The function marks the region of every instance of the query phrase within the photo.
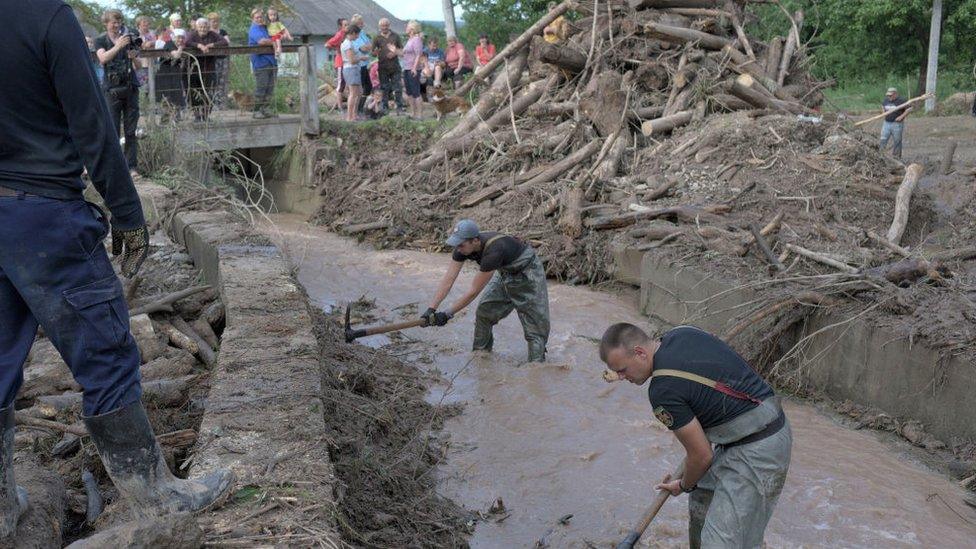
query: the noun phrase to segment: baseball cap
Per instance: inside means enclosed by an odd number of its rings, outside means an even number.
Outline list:
[[[889,87],[891,88],[888,88],[886,94],[888,94],[897,93],[897,89],[893,87]]]
[[[446,242],[447,246],[456,247],[466,240],[477,237],[480,233],[480,231],[477,225],[473,220],[467,219],[463,219],[456,224],[452,230]]]

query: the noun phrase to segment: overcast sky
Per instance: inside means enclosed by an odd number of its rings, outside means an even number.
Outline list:
[[[443,21],[444,20],[441,2],[436,0],[377,0],[378,3],[389,11],[395,16],[400,19],[405,20],[415,19],[420,20]],[[455,17],[460,19],[462,14],[461,8],[455,4]]]

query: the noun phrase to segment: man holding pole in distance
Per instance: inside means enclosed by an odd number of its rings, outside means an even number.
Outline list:
[[[695,327],[679,326],[655,340],[633,324],[619,323],[607,328],[600,345],[600,356],[610,370],[603,375],[607,381],[626,380],[640,386],[649,380],[648,393],[655,417],[673,432],[686,450],[685,468],[682,478],[668,479],[655,487],[672,495],[689,494],[689,535],[691,548],[737,547],[753,548],[762,546],[764,532],[783,487],[791,457],[792,436],[789,424],[771,387],[730,347],[719,339]]]
[[[450,266],[439,284],[437,292],[428,309],[421,315],[430,325],[443,326],[459,311],[463,309],[485,290],[476,312],[473,350],[491,351],[493,344],[492,327],[515,310],[518,314],[528,346],[528,361],[533,362],[544,362],[550,328],[548,295],[544,268],[533,248],[527,243],[515,237],[493,232],[481,232],[474,221],[465,219],[457,223],[446,241],[447,245],[455,248]],[[450,292],[466,260],[476,261],[481,270],[475,277],[469,290],[448,309],[441,311],[436,310]]]

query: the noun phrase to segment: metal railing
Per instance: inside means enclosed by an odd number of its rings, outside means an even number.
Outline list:
[[[256,83],[250,60],[251,54],[274,54],[273,46],[237,46],[214,48],[207,52],[186,47],[178,58],[173,58],[172,52],[163,50],[141,50],[137,57],[149,60],[145,84],[142,89],[145,98],[143,112],[149,123],[191,124],[195,123],[226,124],[255,119],[255,110],[264,110],[273,117],[300,117],[304,133],[315,135],[319,134],[319,125],[314,50],[310,45],[283,45],[279,58],[274,92],[263,104],[255,96]]]

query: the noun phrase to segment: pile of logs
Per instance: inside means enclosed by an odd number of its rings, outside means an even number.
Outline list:
[[[483,81],[492,80],[471,111],[416,164],[422,170],[432,170],[484,142],[502,152],[523,147],[517,125],[527,119],[553,127],[535,146],[565,151],[561,159],[541,165],[523,165],[514,181],[497,184],[462,199],[466,207],[497,198],[512,188],[523,188],[567,177],[590,190],[584,194],[592,200],[597,182],[617,176],[636,134],[653,140],[691,122],[713,114],[747,109],[805,115],[822,100],[821,87],[803,68],[806,57],[799,37],[804,15],[799,11],[790,18],[791,33],[767,44],[748,38],[743,27],[745,1],[715,0],[632,0],[628,3],[597,1],[594,5],[563,1],[505,49],[456,92],[462,94]],[[561,44],[541,40],[541,29],[572,10],[585,16],[570,25],[572,34]],[[560,224],[572,234],[579,234],[579,221],[569,220]],[[581,193],[577,191],[564,207],[574,208]]]
[[[103,506],[99,485],[91,471],[81,469],[79,464],[93,464],[93,456],[74,459],[92,448],[82,444],[88,432],[82,421],[82,392],[50,340],[42,336],[35,340],[24,371],[24,382],[17,398],[15,419],[17,426],[15,441],[18,455],[31,462],[41,462],[53,470],[44,474],[57,476],[55,499],[64,499],[65,505],[54,505],[47,501],[32,501],[32,507],[49,514],[41,522],[51,525],[62,524],[68,511],[85,518],[85,524],[91,526],[100,514]],[[209,286],[197,286],[136,299],[141,280],[138,276],[125,285],[125,294],[129,303],[131,332],[140,350],[143,398],[151,417],[161,413],[176,416],[184,415],[186,402],[199,388],[207,385],[209,371],[214,365],[224,323],[224,309],[215,291]],[[187,419],[182,429],[157,432],[157,438],[167,455],[186,451],[196,443],[197,435],[192,419]],[[43,531],[43,535],[61,543],[61,525],[52,532]],[[37,444],[48,439],[54,444]],[[72,484],[84,489],[71,489]]]

